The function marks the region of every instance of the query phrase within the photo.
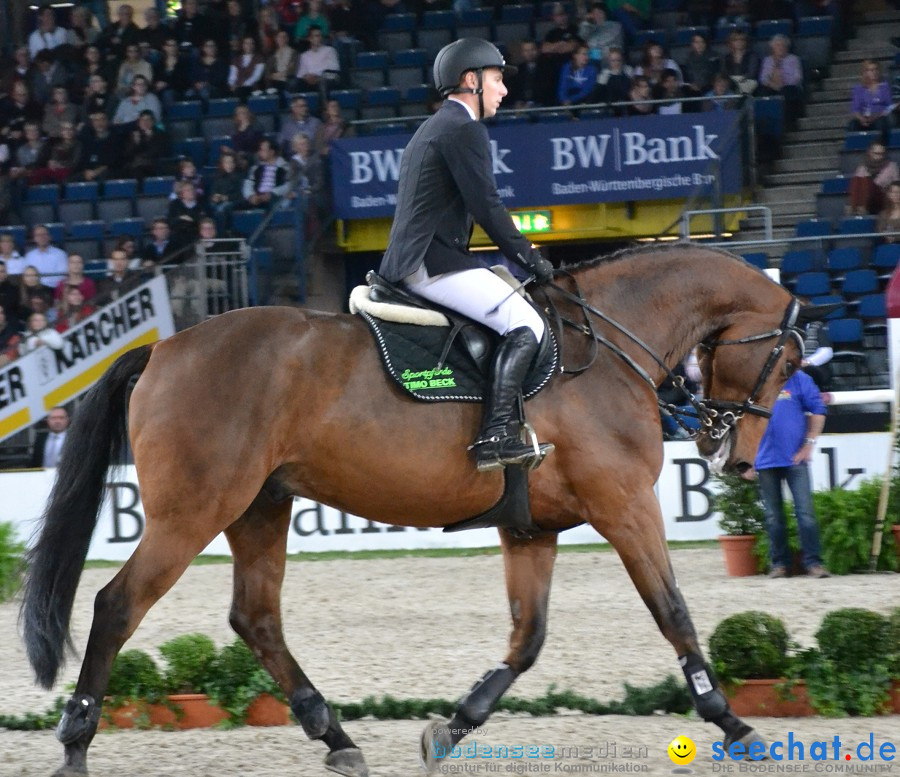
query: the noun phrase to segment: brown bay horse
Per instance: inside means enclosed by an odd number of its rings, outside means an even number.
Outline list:
[[[87,774],[87,749],[94,736],[113,659],[149,609],[174,584],[197,554],[221,531],[233,550],[235,587],[229,621],[282,688],[308,737],[325,742],[327,768],[350,777],[369,774],[361,754],[286,647],[282,633],[280,598],[293,493],[375,521],[406,526],[445,526],[486,510],[500,498],[503,480],[499,473],[478,474],[465,448],[478,428],[481,409],[476,403],[420,403],[406,396],[385,374],[370,333],[359,317],[279,308],[257,308],[231,312],[120,358],[86,397],[74,420],[37,542],[30,552],[23,610],[25,644],[39,683],[52,687],[64,658],[74,595],[97,518],[109,462],[131,441],[146,515],[146,530],[132,557],[98,596],[80,676],[56,731],[66,753],[56,776]],[[620,355],[601,345],[593,364],[579,376],[560,374],[526,406],[530,422],[557,449],[529,478],[534,522],[547,531],[527,540],[500,530],[512,623],[508,654],[462,698],[452,721],[430,723],[422,737],[422,757],[432,767],[441,751],[484,722],[512,681],[534,663],[544,639],[558,531],[587,521],[610,541],[681,664],[700,716],[722,728],[726,742],[755,740],[756,733],[733,714],[702,657],[701,647],[671,569],[654,485],[664,460],[654,388]],[[560,283],[633,333],[671,368],[696,344],[703,342],[704,395],[721,403],[697,441],[702,454],[733,470],[752,463],[769,408],[801,353],[789,331],[797,305],[789,293],[746,263],[724,252],[687,245],[630,250],[609,261],[576,265]],[[593,320],[597,336],[607,339],[659,384],[666,371],[616,327],[578,309],[570,299],[559,302],[564,317]],[[564,338],[563,361],[591,354],[588,338],[570,328]]]

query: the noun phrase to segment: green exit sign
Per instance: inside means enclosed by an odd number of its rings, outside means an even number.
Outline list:
[[[551,230],[552,226],[551,215],[551,211],[519,211],[510,214],[516,226],[521,232],[526,233],[547,232]]]

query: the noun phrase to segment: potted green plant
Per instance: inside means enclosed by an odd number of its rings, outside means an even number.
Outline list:
[[[799,670],[806,682],[812,704],[819,713],[832,717],[851,715],[868,716],[890,712],[891,675],[896,669],[897,652],[896,634],[891,620],[876,612],[860,608],[845,608],[826,613],[816,636],[818,647],[803,652],[799,660]]]
[[[738,716],[753,715],[780,717],[812,715],[803,684],[789,680],[792,659],[789,653],[791,645],[786,628],[780,619],[760,611],[747,611],[727,617],[717,625],[709,640],[709,654],[712,667],[721,682],[733,710]]]
[[[289,711],[282,693],[275,682],[242,640],[238,639],[224,647],[218,655],[209,689],[210,696],[228,713],[232,722],[236,724],[246,723],[250,725],[286,725],[289,721]]]
[[[168,699],[176,711],[178,728],[183,729],[210,727],[228,719],[228,714],[222,707],[212,702],[208,695],[214,681],[217,659],[217,649],[211,638],[198,632],[179,636],[161,645],[159,650],[166,662],[165,683],[169,694]]]
[[[11,523],[0,523],[0,602],[6,601],[14,595],[20,586],[25,565],[24,560],[25,546],[17,540],[15,528]]]
[[[891,687],[890,692],[893,710],[895,713],[900,714],[900,607],[896,607],[891,612],[889,616],[890,628],[890,641],[894,648],[889,664],[889,668],[891,679]]]
[[[144,651],[134,649],[120,652],[113,664],[108,684],[103,715],[100,724],[101,729],[113,724],[119,728],[146,728],[152,725],[168,725],[175,722],[175,714],[163,702],[166,695],[165,682],[153,658]]]
[[[723,534],[717,538],[723,551],[727,573],[732,576],[747,576],[759,574],[759,562],[754,550],[758,535],[764,533],[765,523],[764,513],[755,483],[733,474],[716,475],[720,488],[713,500],[713,509],[721,513],[720,524]]]

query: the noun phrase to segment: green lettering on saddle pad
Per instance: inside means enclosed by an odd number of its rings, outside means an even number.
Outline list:
[[[450,388],[456,388],[456,382],[453,376],[453,370],[448,367],[434,367],[436,368],[417,371],[406,369],[400,375],[404,388],[410,391],[419,390],[428,390]]]

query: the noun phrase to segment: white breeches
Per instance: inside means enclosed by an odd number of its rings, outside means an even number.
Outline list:
[[[502,335],[520,327],[528,326],[533,332],[539,343],[544,336],[544,323],[537,311],[502,279],[486,268],[477,268],[429,276],[423,263],[419,269],[404,279],[405,286],[420,296],[464,315],[487,326]]]

